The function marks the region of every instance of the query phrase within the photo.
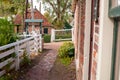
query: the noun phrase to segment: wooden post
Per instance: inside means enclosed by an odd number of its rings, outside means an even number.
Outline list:
[[[34,50],[37,54],[38,50],[38,48],[37,43],[38,45],[37,40],[37,35],[34,30],[33,32],[32,30],[32,35],[34,38]]]
[[[40,40],[39,44],[40,52],[42,52],[42,34],[40,34],[39,39]]]
[[[26,47],[27,55],[30,59],[30,45],[28,40],[26,43]]]
[[[39,48],[40,46],[40,52],[42,52],[42,23],[40,21],[40,34],[39,38],[40,36],[39,40],[40,38],[40,43],[38,44],[40,44]]]
[[[53,28],[51,31],[51,41],[52,43],[55,39],[55,30]]]
[[[74,41],[74,28],[71,29],[72,37],[72,41]]]
[[[19,46],[19,45],[18,43],[15,47],[16,58],[15,59],[15,67],[16,65],[15,69],[16,71],[20,68],[19,64],[20,66],[19,54],[19,49],[20,51]]]

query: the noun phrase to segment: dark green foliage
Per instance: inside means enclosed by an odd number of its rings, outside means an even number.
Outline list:
[[[70,42],[67,42],[63,43],[63,45],[59,48],[58,53],[59,51],[59,57],[63,58],[68,57],[73,55],[74,53],[74,49],[73,51],[74,47],[74,44]],[[73,54],[71,55],[72,54],[68,52],[73,52]]]
[[[64,23],[64,29],[71,29],[72,27],[66,20]]]
[[[0,19],[0,46],[2,46],[9,43],[15,42],[17,38],[14,33],[14,28],[13,24],[12,24],[8,21],[6,20],[8,19]]]
[[[49,43],[51,38],[51,35],[47,34],[45,34],[44,37],[44,41],[45,43]]]
[[[74,48],[75,50],[74,45],[73,47],[69,48],[68,53],[69,57],[73,57],[74,55]]]

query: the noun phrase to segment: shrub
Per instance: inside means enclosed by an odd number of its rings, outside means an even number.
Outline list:
[[[71,53],[70,53],[71,51],[74,55],[74,44],[70,42],[67,42],[63,43],[63,45],[59,48],[58,53],[59,51],[59,57],[63,58],[67,57],[71,57]]]
[[[56,32],[55,37],[56,39],[60,39],[71,38],[72,36],[71,31],[59,31],[61,32]]]
[[[44,41],[45,43],[49,43],[51,39],[51,35],[47,34],[45,34],[44,37]]]
[[[59,59],[62,64],[66,66],[67,66],[71,63],[72,59],[73,58],[67,57],[63,58],[61,58]]]
[[[0,46],[2,46],[13,42],[16,41],[17,38],[14,33],[14,28],[13,24],[12,24],[8,21],[6,20],[8,19],[0,19]]]

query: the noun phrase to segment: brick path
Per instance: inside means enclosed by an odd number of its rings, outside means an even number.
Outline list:
[[[40,60],[38,65],[35,66],[27,72],[26,76],[26,80],[48,80],[49,76],[49,72],[53,66],[57,56],[57,51],[60,46],[62,43],[60,42],[56,42],[58,43],[46,43],[44,46],[44,48],[49,49],[49,50],[45,56]]]

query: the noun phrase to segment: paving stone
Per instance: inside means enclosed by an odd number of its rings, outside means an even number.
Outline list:
[[[46,54],[42,60],[40,60],[39,64],[35,66],[27,72],[26,77],[27,80],[48,80],[49,72],[53,66],[57,56],[57,53],[58,49],[62,43],[61,42],[57,43],[48,43],[44,45],[44,48],[50,49],[47,54],[47,56]]]

